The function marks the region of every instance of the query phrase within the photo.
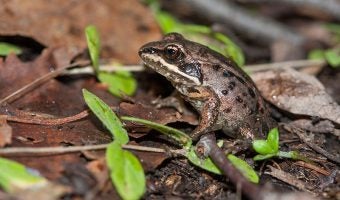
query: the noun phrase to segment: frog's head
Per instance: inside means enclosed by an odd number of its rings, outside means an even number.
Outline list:
[[[173,83],[178,84],[183,84],[187,86],[194,86],[201,85],[202,83],[201,63],[198,56],[199,46],[198,44],[184,39],[183,36],[177,33],[171,33],[166,35],[162,40],[148,43],[141,47],[139,51],[139,54],[143,61],[146,65],[165,77]]]

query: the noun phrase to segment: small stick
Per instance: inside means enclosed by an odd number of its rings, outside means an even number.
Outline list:
[[[285,125],[284,128],[289,131],[296,134],[303,142],[307,144],[310,148],[324,156],[330,160],[338,164],[340,164],[340,159],[338,155],[333,155],[328,152],[327,151],[323,149],[319,146],[312,142],[309,137],[306,136],[306,131],[304,131],[301,129],[293,126]]]
[[[323,169],[315,165],[301,161],[298,161],[294,163],[296,165],[307,168],[311,169],[317,172],[326,176],[329,176],[331,173],[326,170]]]
[[[123,71],[138,72],[146,70],[144,69],[146,68],[142,65],[128,65],[124,66],[110,65],[100,65],[99,70],[100,68],[100,71],[110,72]],[[61,74],[64,75],[70,75],[87,74],[93,74],[95,73],[92,66],[88,66],[87,67],[71,69],[66,71]]]
[[[48,73],[38,78],[32,82],[24,86],[11,94],[0,100],[0,106],[4,105],[6,103],[10,103],[14,101],[25,94],[30,91],[49,80],[56,77],[62,73],[65,70],[72,67],[88,65],[89,63],[89,61],[84,61],[86,62],[80,62],[74,63],[70,65],[56,69],[57,70]]]
[[[108,144],[101,144],[97,145],[78,146],[64,147],[35,147],[37,148],[31,147],[14,147],[4,148],[0,149],[0,155],[22,154],[57,154],[72,153],[81,151],[92,150],[101,150],[107,148]],[[158,153],[165,153],[169,151],[174,154],[183,155],[184,155],[184,151],[183,149],[173,150],[165,150],[165,149],[149,147],[133,145],[123,145],[124,150],[125,149],[141,151],[153,152]]]
[[[9,115],[5,115],[5,117],[7,121],[24,123],[29,124],[49,125],[59,125],[75,121],[82,119],[88,116],[89,115],[89,111],[88,110],[84,110],[84,111],[72,116],[61,118],[55,118],[57,119],[49,118],[36,117],[30,116],[32,117],[13,116]]]
[[[263,199],[263,196],[262,196],[260,187],[248,181],[230,162],[221,148],[217,146],[216,139],[214,134],[206,134],[208,135],[203,135],[200,140],[198,146],[200,146],[204,148],[204,154],[208,153],[207,154],[216,165],[223,173],[236,187],[242,191],[242,193],[250,199],[255,200]]]
[[[326,62],[325,60],[295,60],[291,61],[280,62],[270,63],[259,64],[249,65],[245,65],[244,68],[246,68],[251,72],[255,72],[269,70],[275,68],[285,68],[290,67],[298,69],[302,68],[306,68],[312,66],[323,66],[327,63]],[[102,71],[108,72],[121,71],[128,71],[132,72],[143,71],[146,69],[143,65],[130,65],[122,66],[108,65],[104,65],[100,67],[101,72]],[[78,69],[74,69],[68,70],[63,73],[63,75],[67,75],[88,74],[94,74],[92,67],[85,67]]]
[[[272,69],[281,68],[288,68],[290,67],[299,69],[300,68],[304,68],[312,66],[323,66],[327,63],[326,62],[325,60],[293,60],[295,61],[290,61],[271,63],[263,64],[249,65],[243,66],[246,68],[250,71],[253,72],[263,71]]]
[[[214,0],[183,0],[188,4],[197,12],[209,19],[213,21],[217,21],[229,24],[241,32],[255,37],[263,42],[271,43],[271,42],[279,40],[284,40],[289,42],[298,46],[305,42],[305,38],[301,35],[299,33],[295,32],[288,27],[275,21],[265,17],[266,16],[252,14],[247,10],[235,4],[230,1]]]

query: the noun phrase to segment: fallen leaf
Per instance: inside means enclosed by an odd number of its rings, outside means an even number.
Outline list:
[[[86,167],[95,177],[97,182],[97,187],[100,191],[104,187],[106,183],[109,179],[109,172],[105,161],[104,156],[103,157],[97,160],[92,161],[87,164]]]
[[[131,150],[133,153],[134,154],[137,156],[141,163],[145,172],[151,172],[155,170],[156,168],[162,164],[164,160],[168,158],[168,155],[165,153],[152,152],[144,151],[135,151]],[[131,144],[135,145],[139,145],[136,143],[131,143]],[[169,154],[170,156],[170,153]]]
[[[107,57],[115,57],[128,62],[135,63],[139,60],[138,53],[126,53],[129,52],[138,52],[139,47],[145,43],[161,36],[158,28],[151,14],[143,4],[138,1],[130,0],[121,1],[115,0],[109,0],[97,1],[93,0],[76,2],[66,0],[52,1],[36,0],[35,3],[17,0],[8,1],[4,0],[0,0],[0,14],[1,18],[0,31],[0,35],[17,36],[24,36],[28,38],[32,38],[44,46],[55,48],[61,48],[63,52],[73,52],[73,54],[82,52],[86,47],[86,41],[84,31],[86,26],[92,24],[96,26],[99,30],[102,43],[102,56]],[[68,56],[56,61],[66,60],[70,62],[70,57]]]
[[[23,62],[19,60],[17,56],[13,54],[8,55],[5,60],[0,59],[0,99],[8,95],[29,83],[41,76],[42,76],[50,71],[50,66],[54,64],[53,61],[52,52],[54,52],[50,49],[45,51],[35,60],[31,62]]]
[[[5,117],[0,116],[0,147],[4,147],[7,144],[11,144],[12,138],[11,140],[12,136],[12,127],[8,125],[6,120]]]
[[[64,185],[66,185],[72,188],[72,193],[75,194],[85,196],[90,193],[94,191],[96,189],[97,183],[96,179],[90,171],[83,164],[79,163],[66,163],[63,170],[63,175],[60,181]]]
[[[284,111],[297,115],[306,115],[312,117],[317,117],[329,120],[340,125],[340,107],[326,92],[324,86],[313,76],[305,74],[289,68],[285,68],[258,73],[253,74],[252,77],[265,99]]]
[[[289,123],[295,126],[311,132],[318,133],[334,133],[336,130],[333,123],[328,120],[323,120],[316,122],[315,122],[312,120],[303,119],[299,119],[291,122]]]

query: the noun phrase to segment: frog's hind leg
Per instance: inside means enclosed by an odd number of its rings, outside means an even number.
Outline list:
[[[205,103],[202,108],[201,113],[200,123],[199,124],[194,130],[191,134],[192,139],[195,141],[197,141],[201,136],[210,132],[219,129],[219,127],[215,127],[216,125],[216,121],[218,117],[218,113],[217,111],[219,108],[219,102],[217,101],[213,98],[212,98],[205,102]]]

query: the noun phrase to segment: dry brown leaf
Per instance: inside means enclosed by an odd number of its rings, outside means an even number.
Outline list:
[[[256,73],[252,75],[252,77],[265,99],[267,100],[279,108],[285,111],[298,115],[305,115],[313,117],[318,117],[329,120],[340,125],[340,107],[326,92],[324,86],[313,76],[308,75],[289,68],[280,69]]]
[[[14,199],[20,199],[18,200],[25,199],[35,199],[54,200],[59,199],[66,194],[70,192],[70,188],[64,185],[52,182],[47,182],[37,187],[24,190],[19,190],[12,194]]]
[[[82,1],[73,1],[65,0],[53,1],[35,0],[33,4],[31,1],[12,0],[10,1],[4,0],[0,0],[0,35],[5,36],[22,36],[34,39],[45,46],[53,48],[61,48],[59,59],[55,61],[60,62],[65,61],[69,63],[71,56],[81,52],[86,48],[86,41],[84,31],[86,26],[91,24],[96,26],[99,30],[102,43],[102,57],[114,57],[129,63],[136,63],[139,59],[137,52],[140,46],[148,41],[156,39],[160,37],[160,32],[152,16],[145,6],[138,1],[130,0],[121,1],[117,0],[106,0],[98,1],[94,0]]]
[[[108,170],[104,157],[100,158],[101,159],[90,161],[92,162],[87,163],[86,168],[95,176],[97,183],[97,187],[100,189],[104,187],[106,183],[109,179],[109,175]]]
[[[7,124],[6,117],[0,116],[0,147],[4,147],[7,144],[11,144],[12,140],[11,141],[12,135],[12,127]]]

